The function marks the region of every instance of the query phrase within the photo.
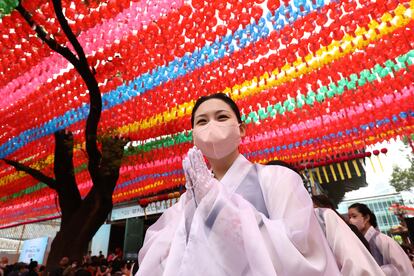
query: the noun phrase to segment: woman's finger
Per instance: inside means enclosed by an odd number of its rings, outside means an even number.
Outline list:
[[[191,166],[191,168],[195,170],[196,169],[196,165],[195,154],[196,152],[194,148],[190,149],[190,150],[188,155]]]

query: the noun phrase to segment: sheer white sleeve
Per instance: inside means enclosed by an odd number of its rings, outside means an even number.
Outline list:
[[[386,265],[382,266],[383,270],[389,275],[396,275],[405,276],[414,275],[414,270],[410,261],[408,257],[398,243],[388,236],[384,234],[380,234],[378,243],[380,243],[379,246],[382,250]],[[393,272],[389,272],[390,271],[397,270],[399,274]],[[393,266],[396,269],[392,269]]]
[[[359,239],[344,221],[333,211],[329,209],[318,209],[314,210],[320,215],[323,216],[322,226],[325,231],[326,236],[329,245],[334,254],[336,260],[342,274],[343,275],[367,276],[372,275],[385,275],[372,256]]]
[[[313,212],[313,206],[299,176],[294,172],[282,167],[270,166],[259,168],[259,177],[269,217],[257,211],[254,206],[240,195],[227,189],[222,183],[216,182],[194,210],[190,200],[186,205],[183,201],[166,212],[158,222],[150,228],[145,240],[144,246],[139,255],[140,263],[139,275],[209,275],[213,276],[228,275],[234,276],[245,275],[341,275]],[[184,226],[186,221],[191,220],[191,227]],[[258,192],[260,187],[258,182]]]

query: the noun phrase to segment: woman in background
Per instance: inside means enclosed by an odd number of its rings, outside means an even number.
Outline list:
[[[335,209],[333,204],[326,195],[314,195],[312,199],[314,206],[315,213],[328,241],[328,243],[334,255],[342,275],[384,275],[384,273],[369,252],[369,244],[357,228],[353,233],[352,227],[356,227],[353,225],[350,227]]]
[[[414,271],[409,259],[398,243],[388,236],[375,229],[378,227],[376,217],[366,204],[356,203],[348,207],[348,214],[350,223],[356,226],[362,232],[369,243],[371,253],[386,275],[393,275],[410,276],[414,275]]]

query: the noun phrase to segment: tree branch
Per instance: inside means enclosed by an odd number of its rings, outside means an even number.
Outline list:
[[[80,62],[82,63],[86,63],[86,57],[83,49],[73,32],[68,23],[66,18],[63,13],[61,0],[52,0],[53,4],[55,13],[58,21],[63,31],[67,37],[69,41],[73,46],[78,56]]]
[[[90,104],[90,108],[88,116],[86,122],[85,131],[85,135],[86,149],[88,156],[88,170],[92,178],[94,185],[98,184],[97,183],[97,176],[99,173],[99,169],[102,158],[102,156],[98,148],[97,139],[97,135],[98,125],[100,120],[102,108],[102,99],[99,87],[97,82],[93,74],[89,70],[84,74],[82,74],[82,78],[83,78],[88,88],[89,94]]]
[[[60,54],[73,64],[75,68],[81,76],[88,88],[90,101],[90,110],[86,122],[85,134],[86,148],[88,156],[88,170],[95,186],[99,182],[98,178],[100,163],[101,163],[102,155],[98,149],[97,138],[97,131],[102,109],[102,98],[98,83],[89,65],[82,47],[68,24],[62,10],[61,0],[53,0],[53,3],[56,16],[63,31],[74,48],[79,57],[79,59],[67,48],[60,45],[45,32],[43,28],[36,24],[32,18],[32,16],[21,4],[16,8],[23,17],[36,32],[41,39],[46,42],[49,47]]]
[[[102,157],[97,144],[97,131],[102,109],[102,99],[98,83],[96,80],[94,69],[92,70],[88,63],[83,49],[70,27],[62,11],[62,5],[61,0],[52,0],[56,16],[63,31],[74,48],[79,58],[79,65],[74,67],[79,73],[87,86],[89,92],[90,104],[90,110],[86,122],[85,136],[86,146],[86,150],[88,154],[88,170],[92,178],[94,185],[95,185],[99,182],[98,177],[99,169]]]
[[[30,175],[34,178],[50,187],[51,188],[55,190],[56,190],[57,187],[55,179],[52,178],[45,175],[41,172],[35,169],[31,168],[16,161],[11,160],[7,159],[2,159],[3,161],[12,166],[15,167],[16,170],[25,172]]]
[[[50,48],[60,54],[68,60],[75,68],[79,65],[79,61],[75,55],[67,48],[59,44],[56,40],[52,39],[48,33],[39,25],[34,21],[31,14],[22,6],[21,2],[20,2],[16,9],[30,26],[36,32],[40,39],[46,43]]]

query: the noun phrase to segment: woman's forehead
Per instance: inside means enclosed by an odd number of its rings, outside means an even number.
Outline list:
[[[351,213],[358,214],[359,212],[354,208],[349,208],[348,212]]]
[[[197,110],[195,114],[195,116],[197,116],[205,114],[214,113],[222,110],[231,112],[232,110],[230,106],[226,103],[223,101],[219,99],[209,99],[201,104]]]

